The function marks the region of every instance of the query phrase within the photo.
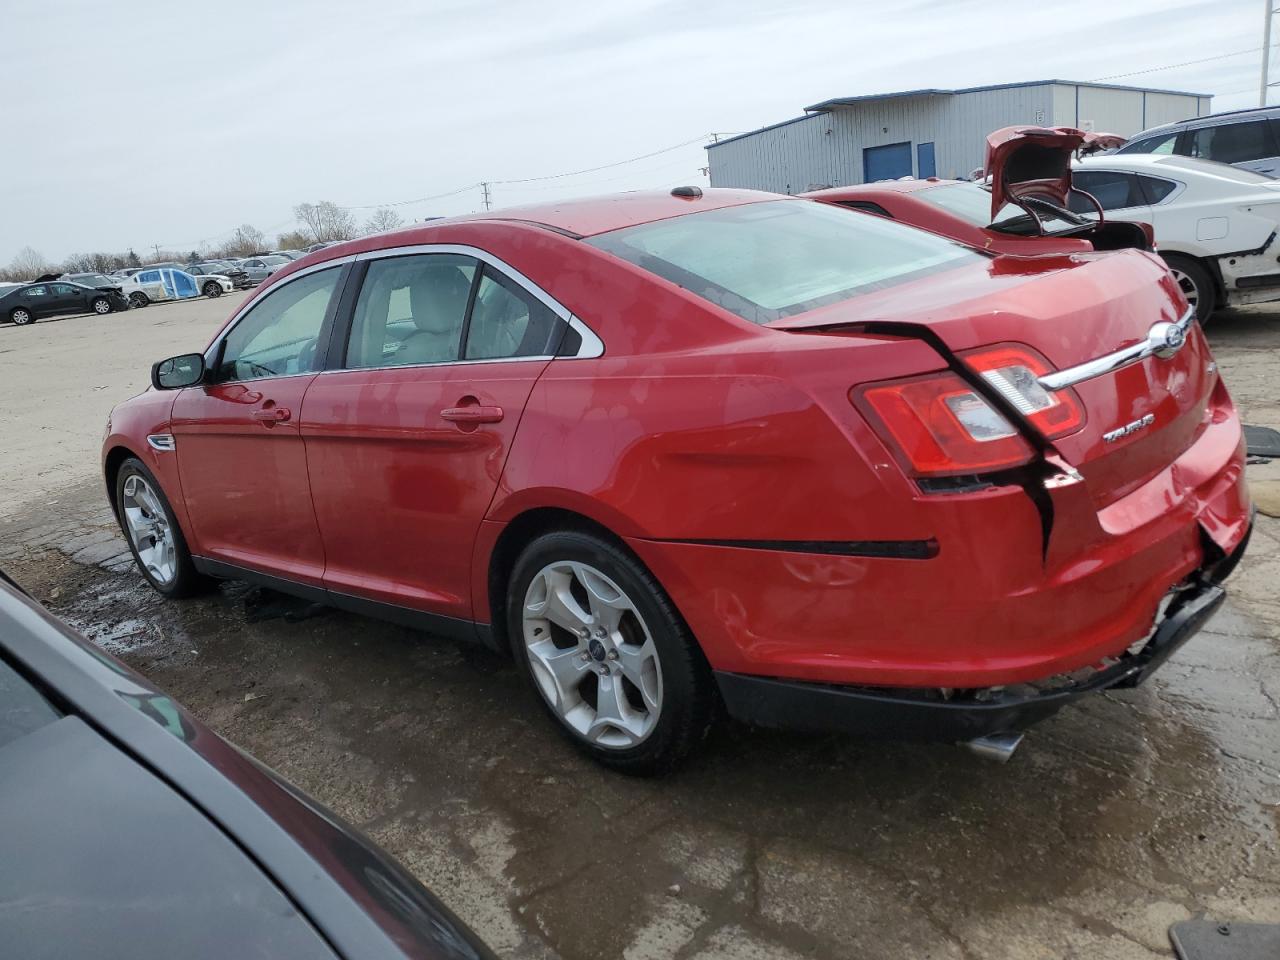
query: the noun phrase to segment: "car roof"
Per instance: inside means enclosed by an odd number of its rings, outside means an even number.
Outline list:
[[[431,221],[417,229],[427,229],[452,223],[481,220],[516,221],[539,224],[561,232],[586,237],[641,224],[697,212],[769,200],[786,199],[781,195],[759,191],[721,188],[705,188],[692,197],[674,196],[671,190],[638,191],[589,197],[507,208],[483,213]],[[410,228],[397,233],[412,233],[414,228]]]

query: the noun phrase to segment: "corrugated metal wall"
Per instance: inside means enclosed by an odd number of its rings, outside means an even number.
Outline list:
[[[1012,124],[1077,125],[1077,89],[1080,93],[1079,120],[1093,120],[1093,129],[1130,135],[1148,126],[1200,113],[1196,97],[1056,84],[1038,84],[957,94],[886,98],[834,109],[783,123],[709,148],[710,185],[796,193],[820,187],[862,183],[863,149],[910,140],[915,164],[917,143],[934,142],[938,177],[966,176],[983,162],[986,134]]]

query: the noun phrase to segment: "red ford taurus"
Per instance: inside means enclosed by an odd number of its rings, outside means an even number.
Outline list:
[[[209,577],[249,581],[512,652],[557,725],[600,761],[630,772],[664,771],[700,740],[718,696],[732,716],[756,724],[975,741],[1007,752],[1021,729],[1088,691],[1138,684],[1215,611],[1251,525],[1240,424],[1202,334],[1162,263],[1142,250],[1022,258],[984,254],[910,227],[804,200],[754,192],[676,188],[438,221],[321,250],[278,272],[238,309],[204,352],[157,363],[151,390],[115,407],[102,453],[108,491],[144,576],[166,596],[187,595]]]

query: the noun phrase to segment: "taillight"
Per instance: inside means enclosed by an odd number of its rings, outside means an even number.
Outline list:
[[[1052,370],[1041,356],[1023,346],[1000,346],[978,350],[962,355],[963,360],[997,390],[1022,414],[1050,440],[1079,430],[1085,422],[1084,408],[1072,390],[1047,391],[1039,385],[1038,378]]]
[[[909,471],[918,476],[942,476],[993,472],[1026,464],[1032,457],[1032,448],[1013,424],[956,373],[949,371],[855,389],[851,397],[883,434]],[[1052,369],[1037,353],[1021,346],[999,346],[966,353],[962,359],[1050,440],[1078,430],[1085,421],[1083,407],[1072,391],[1045,391],[1037,379]]]
[[[1030,460],[1032,450],[1013,425],[954,373],[946,372],[929,376],[874,385],[855,391],[854,399],[888,435],[910,471],[920,476],[934,476],[991,472],[1020,465]]]

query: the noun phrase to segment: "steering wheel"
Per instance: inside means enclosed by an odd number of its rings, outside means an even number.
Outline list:
[[[296,357],[297,369],[298,373],[311,372],[314,368],[314,364],[318,348],[318,338],[314,338],[302,347]]]

